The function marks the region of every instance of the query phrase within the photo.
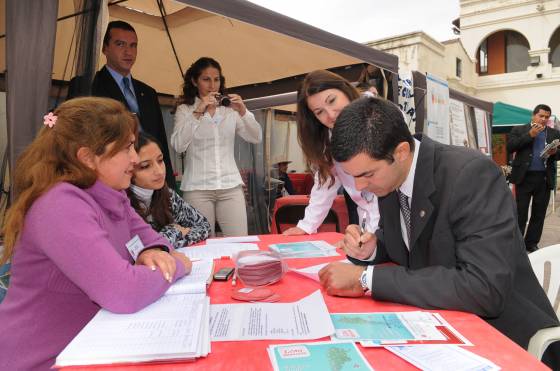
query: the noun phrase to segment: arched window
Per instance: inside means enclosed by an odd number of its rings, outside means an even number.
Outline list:
[[[556,30],[553,34],[550,40],[549,45],[550,50],[549,61],[552,65],[554,67],[559,67],[560,65],[560,27],[556,29]]]
[[[526,70],[529,65],[529,44],[526,38],[517,31],[499,31],[492,34],[483,40],[477,51],[477,72],[481,75],[489,75],[513,72],[522,71]]]

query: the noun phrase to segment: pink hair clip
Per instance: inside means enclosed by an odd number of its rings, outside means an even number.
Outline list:
[[[51,128],[55,125],[57,120],[57,116],[54,115],[53,112],[50,112],[46,115],[43,116],[44,120],[43,124]]]

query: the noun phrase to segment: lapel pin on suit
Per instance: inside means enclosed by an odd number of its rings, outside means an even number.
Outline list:
[[[426,214],[427,213],[423,210],[421,210],[419,214],[422,219]]]

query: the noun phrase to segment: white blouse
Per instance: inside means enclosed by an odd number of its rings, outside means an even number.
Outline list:
[[[330,179],[319,187],[318,173],[314,173],[314,184],[310,194],[309,204],[306,208],[304,218],[298,222],[297,226],[309,234],[315,233],[326,217],[337,195],[337,191],[342,184],[348,194],[357,205],[358,216],[360,221],[365,217],[366,219],[366,230],[373,233],[377,230],[380,216],[378,207],[377,196],[370,203],[361,197],[361,192],[355,189],[355,185],[354,178],[345,172],[337,161],[335,161],[330,173],[334,176],[334,184],[329,188]]]
[[[197,119],[193,112],[201,101],[197,96],[193,105],[182,104],[177,109],[174,120],[174,129],[170,139],[171,145],[177,153],[186,152],[186,161],[180,189],[184,191],[228,189],[243,184],[234,156],[234,146],[236,134],[251,143],[259,143],[262,139],[262,132],[261,127],[255,119],[253,114],[247,110],[243,117],[230,107],[218,106],[213,116],[206,112]]]

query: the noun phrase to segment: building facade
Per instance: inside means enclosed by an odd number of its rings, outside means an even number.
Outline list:
[[[493,102],[500,101],[530,109],[540,103],[550,104],[554,112],[560,112],[560,0],[460,0],[460,17],[456,25],[460,33],[456,39],[439,42],[422,32],[410,33],[367,43],[369,46],[398,55],[400,70],[408,71],[415,70],[424,73],[428,72],[448,81],[450,87],[481,99]]]

